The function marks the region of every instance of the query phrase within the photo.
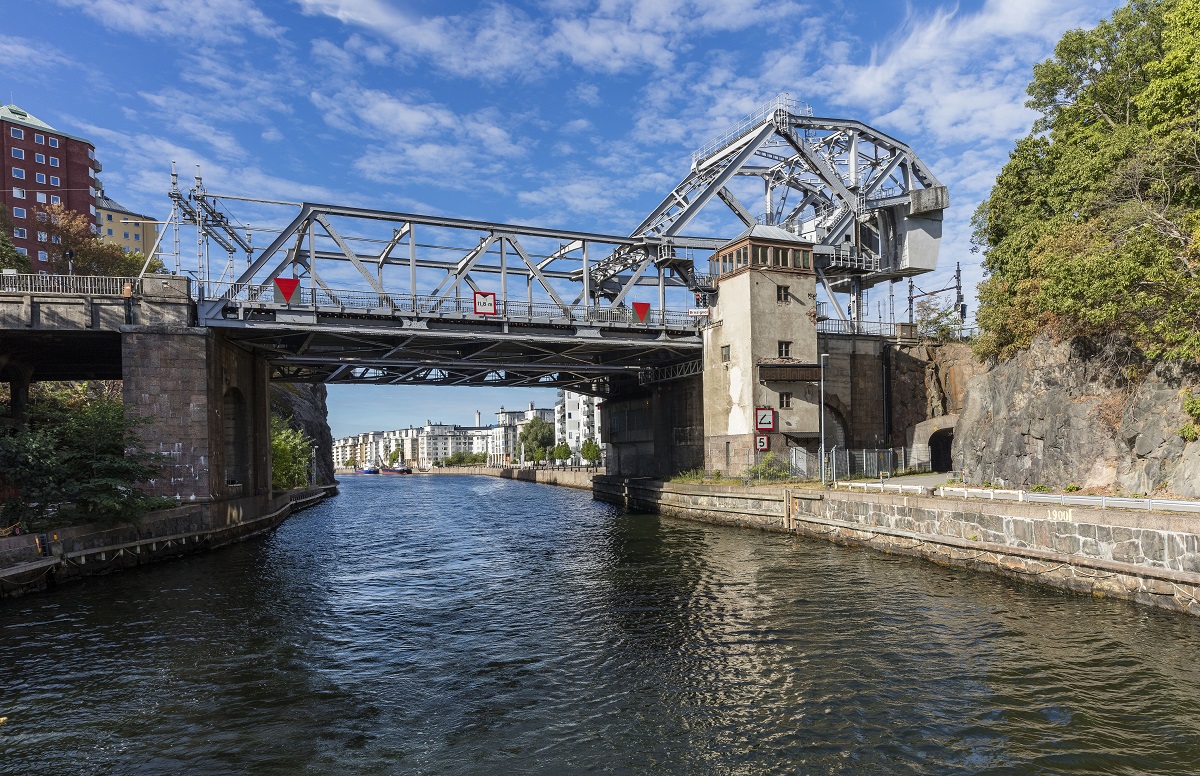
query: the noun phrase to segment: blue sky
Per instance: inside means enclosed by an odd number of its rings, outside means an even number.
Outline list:
[[[307,200],[625,234],[686,174],[690,151],[780,91],[810,103],[817,115],[860,119],[909,143],[951,191],[939,273],[920,282],[927,288],[945,284],[958,260],[971,287],[981,278],[977,257],[969,252],[969,218],[1018,138],[1027,133],[1033,116],[1022,104],[1032,65],[1048,56],[1065,29],[1093,25],[1118,5],[1105,0],[1016,0],[950,3],[722,0],[556,0],[471,4],[414,0],[5,0],[0,39],[0,95],[54,126],[95,142],[107,194],[132,209],[165,217],[171,160],[187,178],[199,164],[209,191],[288,200]],[[426,421],[472,422],[474,411],[553,402],[551,390],[436,389],[333,386],[329,393],[335,436]],[[282,214],[248,207],[237,214],[257,224],[277,224]]]

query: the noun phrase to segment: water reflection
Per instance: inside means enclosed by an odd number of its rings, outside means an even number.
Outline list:
[[[591,770],[688,773],[865,773],[1192,772],[1200,749],[1193,659],[1200,623],[1122,603],[1083,599],[914,561],[788,537],[615,512],[582,493],[493,479],[446,477],[372,478],[349,478],[341,497],[290,520],[268,539],[42,596],[0,603],[0,717],[0,770],[16,772],[364,772],[477,773]]]

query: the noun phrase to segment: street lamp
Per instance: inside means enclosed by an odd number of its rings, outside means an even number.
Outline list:
[[[820,392],[819,423],[820,445],[819,464],[821,472],[821,483],[824,488],[826,483],[825,470],[825,426],[824,422],[825,392],[824,371],[825,365],[825,361],[829,356],[828,352],[820,355],[819,361],[820,371]]]

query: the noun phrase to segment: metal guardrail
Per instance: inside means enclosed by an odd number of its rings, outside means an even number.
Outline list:
[[[936,495],[956,497],[1014,501],[1028,503],[1040,503],[1064,506],[1079,506],[1098,507],[1102,509],[1113,508],[1120,508],[1150,511],[1166,511],[1200,513],[1200,501],[1193,501],[1173,499],[1142,498],[1035,493],[1019,490],[1011,490],[949,487],[943,486],[936,489]]]
[[[837,482],[834,487],[839,488],[845,487],[848,490],[860,489],[866,492],[871,491],[922,494],[927,493],[927,486],[898,484],[875,482]]]
[[[834,319],[818,320],[817,328],[820,333],[833,334],[859,334],[886,337],[897,337],[897,324],[868,321],[860,321]]]
[[[787,93],[782,93],[773,99],[765,103],[733,125],[720,135],[699,148],[692,155],[692,164],[693,168],[728,146],[731,143],[745,136],[773,117],[776,111],[781,109],[796,115],[812,116],[812,109],[805,103],[791,99]]]
[[[0,292],[76,295],[103,296],[124,296],[125,286],[129,285],[130,293],[137,294],[142,291],[141,280],[137,278],[101,276],[23,274],[0,274]]]
[[[364,291],[311,288],[297,288],[289,307],[293,309],[333,308],[387,314],[394,312],[419,315],[464,316],[481,319],[493,318],[535,320],[569,323],[616,323],[634,326],[663,327],[693,330],[699,327],[699,321],[684,311],[648,309],[644,320],[639,320],[633,307],[603,307],[580,305],[560,305],[548,302],[534,302],[496,301],[496,315],[476,313],[473,297],[440,297],[404,294],[382,294]],[[271,284],[232,284],[210,288],[210,298],[241,304],[275,305],[275,286]]]

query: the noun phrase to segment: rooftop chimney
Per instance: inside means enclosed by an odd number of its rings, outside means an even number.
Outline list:
[[[475,426],[480,428],[481,424],[481,412],[478,410],[476,410],[475,415]]]

